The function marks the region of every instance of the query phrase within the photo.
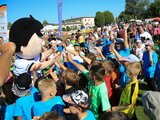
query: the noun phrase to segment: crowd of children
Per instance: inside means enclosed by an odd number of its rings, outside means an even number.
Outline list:
[[[151,34],[147,26],[144,25],[126,24],[122,26],[113,25],[112,27],[106,27],[99,31],[95,29],[93,32],[82,34],[80,30],[72,34],[67,39],[63,40],[56,36],[50,35],[44,35],[44,39],[43,52],[51,48],[53,50],[53,54],[43,61],[54,59],[55,63],[51,66],[40,71],[39,68],[42,64],[36,64],[38,65],[31,70],[34,72],[27,72],[16,75],[10,69],[10,75],[0,89],[0,119],[9,120],[17,119],[18,120],[69,120],[123,120],[136,119],[135,113],[135,109],[139,91],[139,79],[143,77],[151,91],[160,91],[160,60],[159,51],[154,51],[154,40],[159,39],[158,35]],[[4,56],[5,51],[0,49],[1,56]],[[0,48],[2,48],[6,43],[0,43]],[[0,70],[0,76],[4,74]],[[13,64],[13,69],[16,69]],[[2,69],[4,67],[0,65]]]

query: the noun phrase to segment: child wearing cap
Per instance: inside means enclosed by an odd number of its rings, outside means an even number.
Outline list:
[[[112,107],[112,111],[121,111],[127,114],[130,119],[134,116],[134,112],[136,103],[138,96],[139,86],[138,82],[137,77],[141,70],[141,64],[138,62],[131,62],[126,65],[126,73],[129,78],[131,78],[130,82],[128,83],[122,92],[121,95],[119,103],[119,105],[120,106]]]
[[[99,119],[99,115],[106,111],[110,110],[111,107],[109,101],[108,96],[108,92],[107,88],[103,79],[105,75],[105,70],[102,66],[102,63],[100,61],[96,60],[92,61],[90,65],[90,72],[84,68],[85,67],[73,61],[70,55],[68,55],[68,60],[74,65],[82,72],[83,72],[83,73],[89,81],[88,82],[88,88],[89,94],[91,98],[91,109],[94,114],[96,119]]]
[[[21,97],[16,100],[16,101],[14,105],[14,108],[13,115],[15,118],[24,120],[25,119],[32,119],[31,114],[31,109],[33,105],[35,102],[40,100],[40,96],[38,94],[38,90],[36,88],[32,87],[32,81],[31,77],[28,73],[24,73],[22,74],[21,74],[17,77],[13,83],[12,90],[16,96]]]
[[[158,61],[158,57],[157,53],[153,50],[153,45],[152,41],[150,41],[148,40],[145,45],[146,45],[146,50],[143,54],[143,59],[142,57],[143,63],[143,71],[145,79],[145,80],[147,83],[150,90],[154,90],[153,81],[154,83],[154,76],[156,68],[156,65]]]
[[[68,113],[75,114],[78,116],[79,120],[95,120],[95,118],[93,114],[89,109],[88,111],[90,104],[89,98],[88,96],[85,92],[81,90],[78,90],[69,95],[63,95],[63,100],[69,104],[69,108],[68,109],[64,109],[64,112]]]
[[[50,79],[44,79],[38,82],[38,87],[41,94],[42,99],[40,100],[42,101],[35,102],[32,108],[32,113],[33,117],[42,116],[45,112],[49,112],[52,111],[55,106],[59,107],[60,109],[63,108],[64,104],[63,101],[60,96],[55,96],[57,92],[56,88],[56,84],[54,80]]]

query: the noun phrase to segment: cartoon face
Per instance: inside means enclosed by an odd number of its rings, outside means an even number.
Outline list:
[[[21,57],[29,59],[33,59],[34,58],[39,54],[42,52],[42,38],[43,34],[41,32],[41,28],[42,30],[43,26],[39,21],[35,19],[31,16],[28,18],[21,18],[13,23],[11,27],[9,35],[9,39],[10,41],[15,43],[16,45],[16,53],[18,53]]]
[[[21,46],[22,57],[23,56],[27,58],[33,58],[38,55],[42,52],[42,38],[38,37],[36,33],[34,33],[31,38],[27,45],[28,46]]]

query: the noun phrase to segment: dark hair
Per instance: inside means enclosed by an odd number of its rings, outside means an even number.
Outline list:
[[[105,70],[103,66],[102,67],[102,62],[98,61],[99,60],[95,60],[91,62],[91,64],[90,73],[95,76],[96,79],[101,81],[101,79],[102,81],[105,75]]]
[[[42,117],[41,116],[40,120],[64,120],[64,118],[62,116],[55,112],[47,112],[45,113],[44,113]]]
[[[0,36],[1,39],[4,39],[2,38],[4,37]]]
[[[124,113],[123,112],[115,111],[113,112],[105,112],[100,119],[101,120],[129,120],[128,116]]]

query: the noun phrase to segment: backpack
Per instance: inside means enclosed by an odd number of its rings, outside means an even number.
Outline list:
[[[142,96],[142,101],[144,109],[146,113],[150,118],[152,120],[160,120],[160,106],[159,108],[160,102],[160,92],[152,91],[146,91]]]

